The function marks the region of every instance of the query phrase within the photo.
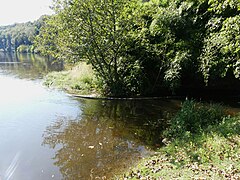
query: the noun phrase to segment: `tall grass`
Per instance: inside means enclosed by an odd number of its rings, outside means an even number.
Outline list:
[[[226,116],[223,106],[219,104],[214,104],[198,103],[193,100],[185,100],[187,101],[183,102],[181,110],[177,113],[175,117],[170,120],[170,126],[164,133],[164,135],[168,138],[174,139],[175,138],[182,137],[185,133],[189,133],[193,134],[198,133],[206,129],[208,126],[213,125],[220,123],[223,119],[224,116]]]
[[[86,95],[97,93],[98,82],[91,67],[91,65],[89,65],[83,62],[82,62],[77,65],[73,67],[69,70],[58,72],[52,72],[48,74],[44,80],[45,85],[50,87],[54,87],[66,90],[71,93],[75,93],[79,94]]]
[[[226,115],[223,107],[218,104],[205,104],[187,100],[183,103],[182,108],[169,123],[171,123],[169,127],[165,132],[165,137],[171,138],[170,143],[156,151],[154,155],[139,162],[130,170],[121,177],[116,179],[230,179],[240,179],[240,114],[233,117]]]

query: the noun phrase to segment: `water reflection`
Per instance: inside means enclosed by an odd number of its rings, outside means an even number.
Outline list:
[[[10,53],[6,53],[0,52],[0,72],[17,75],[19,78],[36,79],[41,78],[49,72],[52,71],[58,71],[63,69],[63,63],[59,61],[54,61],[46,57],[40,56],[36,54],[26,54]]]
[[[0,179],[5,180],[33,180],[51,179],[53,175],[55,179],[62,179],[61,173],[57,167],[53,165],[53,160],[51,159],[55,152],[54,150],[41,146],[43,140],[42,135],[47,126],[56,121],[58,116],[70,117],[74,120],[81,112],[78,106],[79,102],[72,99],[60,91],[52,90],[42,87],[39,82],[15,78],[14,76],[5,75],[0,73],[0,82],[1,86],[0,91]]]
[[[70,119],[62,117],[59,117],[57,121],[45,130],[43,145],[47,145],[51,148],[55,149],[56,153],[54,158],[55,164],[59,167],[62,174],[65,179],[87,179],[99,177],[102,178],[108,178],[112,177],[121,169],[127,167],[137,159],[143,156],[148,152],[144,145],[152,145],[160,142],[160,138],[161,130],[165,127],[164,120],[170,113],[175,111],[178,105],[178,102],[172,101],[143,101],[139,102],[131,101],[107,101],[85,100],[80,100],[82,113],[80,117],[76,119]],[[153,139],[159,140],[159,142],[153,141]],[[158,111],[154,111],[153,109],[158,109]]]
[[[0,137],[0,178],[25,180],[32,179],[89,179],[98,177],[110,179],[123,168],[127,167],[137,159],[149,152],[145,145],[155,147],[160,145],[161,139],[161,133],[166,125],[165,119],[169,117],[176,109],[179,103],[176,101],[167,100],[163,101],[111,101],[75,99],[67,96],[63,92],[52,90],[42,87],[40,81],[31,81],[30,79],[40,79],[43,75],[52,70],[61,70],[62,64],[54,64],[49,60],[36,55],[26,54],[6,54],[0,53]]]

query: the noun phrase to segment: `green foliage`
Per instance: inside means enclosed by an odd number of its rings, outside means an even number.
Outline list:
[[[209,0],[208,4],[209,3],[210,4],[209,11],[212,12],[216,13],[218,15],[230,16],[233,15],[231,14],[236,15],[237,10],[238,11],[240,11],[240,2],[237,0]]]
[[[44,80],[44,84],[49,87],[53,87],[65,90],[73,94],[77,93],[83,95],[87,95],[98,94],[97,90],[98,88],[99,83],[95,76],[93,71],[90,65],[88,65],[85,63],[79,63],[78,65],[70,70],[63,71],[59,72],[54,72],[50,73],[46,76]]]
[[[40,53],[45,56],[49,56],[49,55],[57,59],[57,58],[62,60],[64,58],[61,58],[59,54],[60,50],[59,51],[58,47],[66,47],[64,46],[58,46],[57,43],[59,33],[63,32],[60,30],[61,26],[58,16],[54,15],[53,16],[47,17],[43,19],[43,21],[42,25],[40,29],[40,33],[35,37],[34,42],[35,45]]]
[[[222,106],[217,104],[211,104],[207,105],[202,103],[196,103],[195,101],[191,100],[187,100],[183,102],[181,110],[177,113],[175,117],[171,119],[170,123],[170,127],[164,132],[166,137],[171,138],[176,138],[184,136],[186,133],[195,134],[200,132],[206,129],[208,126],[220,123],[225,115],[224,110]]]
[[[149,1],[136,8],[135,12],[137,12],[138,16],[135,21],[136,27],[132,29],[128,43],[129,48],[127,52],[136,59],[140,61],[145,76],[147,91],[154,91],[160,87],[168,87],[172,92],[181,86],[182,76],[186,73],[192,72],[196,73],[198,71],[197,58],[199,56],[204,33],[203,26],[205,22],[205,16],[204,14],[207,10],[204,3],[197,4],[193,2],[182,2],[168,1],[167,3],[164,1]]]
[[[15,24],[7,26],[4,26],[0,27],[0,49],[1,49],[6,52],[6,51],[10,52],[13,51],[17,51],[18,47],[22,45],[23,46],[29,46],[33,45],[33,40],[34,42],[35,37],[39,32],[39,30],[42,25],[43,19],[44,21],[45,16],[40,17],[37,21],[24,23]],[[33,52],[33,49],[29,51],[29,52]],[[21,50],[24,47],[20,47]]]
[[[30,45],[21,45],[17,48],[17,52],[22,53],[34,53],[35,48],[34,47],[33,45],[28,46]]]
[[[74,62],[85,59],[89,63],[90,63],[98,76],[104,84],[106,94],[118,96],[125,95],[138,94],[140,90],[141,85],[140,81],[141,77],[140,73],[141,69],[139,63],[126,54],[126,50],[125,42],[128,37],[128,32],[132,29],[131,10],[127,7],[135,2],[129,2],[125,0],[117,1],[107,0],[109,1],[95,1],[91,0],[87,1],[80,1],[78,0],[69,2],[67,1],[61,2],[57,1],[55,4],[55,11],[59,13],[48,21],[38,37],[37,43],[39,46],[41,51],[46,54],[50,54],[56,58],[67,59]]]
[[[209,21],[206,25],[207,29],[207,35],[204,41],[203,51],[200,57],[201,63],[201,67],[203,74],[205,78],[205,82],[208,83],[210,76],[215,77],[222,77],[226,76],[227,72],[230,72],[234,74],[236,78],[240,77],[239,65],[240,63],[240,50],[239,46],[240,42],[239,40],[240,34],[239,23],[240,25],[240,18],[239,14],[240,10],[240,2],[236,0],[227,1],[223,0],[221,1],[209,1],[210,5],[209,11],[213,14]]]
[[[207,84],[211,78],[220,77],[224,77],[230,74],[234,74],[236,78],[240,78],[239,45],[239,4],[238,0],[202,0],[176,1],[154,0],[146,1],[136,0],[132,1],[122,0],[118,1],[114,0],[100,1],[89,0],[85,1],[76,0],[72,1],[64,0],[55,0],[53,7],[56,14],[46,19],[35,42],[37,49],[45,55],[50,55],[57,59],[61,59],[70,62],[86,61],[87,63],[91,64],[96,74],[102,83],[103,92],[108,95],[115,96],[128,96],[158,94],[167,89],[173,93],[180,88],[183,84],[189,86],[198,86],[204,84],[204,79]]]
[[[176,139],[169,144],[159,150],[152,156],[145,158],[136,165],[124,175],[124,179],[153,179],[162,177],[168,179],[227,179],[225,178],[234,179],[240,179],[240,166],[239,162],[240,154],[240,114],[233,117],[227,116],[229,117],[220,118],[217,122],[197,133],[192,133],[186,132],[185,134],[175,135]],[[186,102],[189,110],[193,107],[193,102]],[[205,116],[201,117],[205,119]]]

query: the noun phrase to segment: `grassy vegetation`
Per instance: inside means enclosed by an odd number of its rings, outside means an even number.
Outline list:
[[[223,109],[220,105],[209,105],[197,103],[193,101],[186,101],[176,117],[171,120],[171,124],[164,134],[166,138],[165,142],[166,146],[162,147],[152,156],[142,160],[133,168],[121,177],[117,179],[240,179],[240,114],[233,117],[225,115]]]
[[[225,110],[220,104],[205,104],[187,100],[183,103],[180,111],[168,122],[170,127],[163,132],[165,146],[157,150],[153,156],[141,160],[130,170],[120,177],[119,176],[115,179],[240,179],[240,114],[233,116],[227,115]],[[71,93],[83,94],[99,94],[96,90],[99,85],[90,66],[84,63],[80,63],[79,65],[72,68],[72,69],[60,72],[53,72],[48,75],[45,80],[45,85],[60,88],[66,90]]]
[[[67,68],[70,70],[67,70],[59,72],[52,72],[45,77],[44,81],[44,85],[48,86],[49,87],[54,87],[65,90],[70,93],[74,94],[89,95],[97,95],[98,93],[98,82],[90,65],[88,65],[82,62],[77,65],[71,68]]]

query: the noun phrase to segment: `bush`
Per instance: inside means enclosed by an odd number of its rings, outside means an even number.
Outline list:
[[[17,48],[17,52],[22,53],[28,53],[29,51],[29,46],[25,45],[21,45]]]
[[[66,90],[70,93],[74,94],[87,95],[96,94],[98,90],[98,81],[95,76],[91,67],[91,66],[83,62],[82,62],[68,70],[63,71],[59,72],[52,72],[48,74],[45,78],[44,83],[44,85],[51,87],[57,87],[57,88]]]
[[[187,133],[196,134],[207,128],[208,126],[213,125],[220,123],[223,119],[224,115],[225,117],[224,109],[221,105],[217,104],[210,104],[198,103],[193,100],[186,100],[182,105],[182,106],[181,110],[177,113],[175,117],[171,119],[170,123],[170,127],[164,132],[164,136],[168,137],[169,138],[173,138],[181,137],[185,134]]]

